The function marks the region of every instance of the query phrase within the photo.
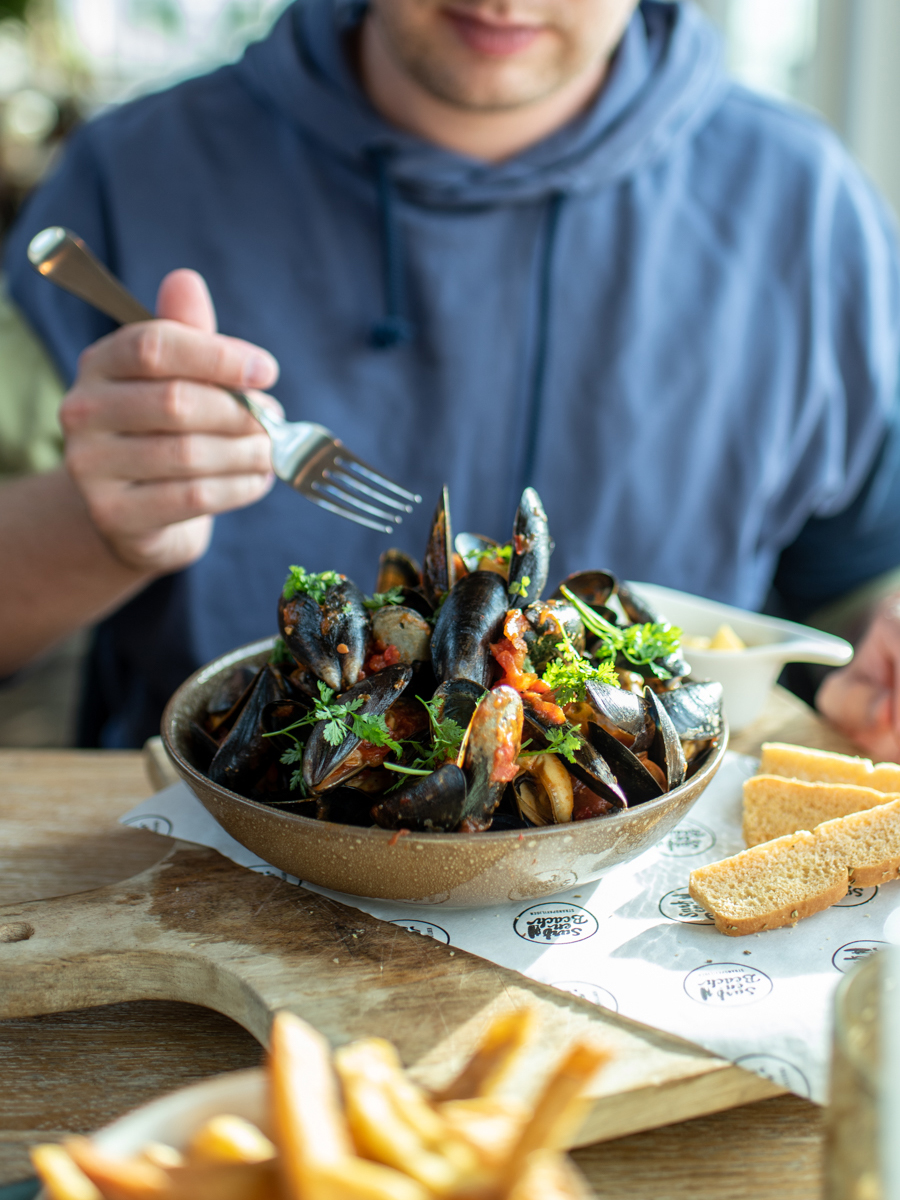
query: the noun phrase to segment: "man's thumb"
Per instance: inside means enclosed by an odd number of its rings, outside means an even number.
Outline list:
[[[182,268],[171,271],[162,280],[157,294],[156,313],[158,317],[174,320],[208,332],[215,332],[217,327],[214,307],[206,282],[197,271]]]

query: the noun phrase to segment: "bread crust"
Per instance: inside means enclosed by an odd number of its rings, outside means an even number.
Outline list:
[[[739,937],[793,925],[805,918],[830,907],[846,895],[849,881],[845,878],[816,896],[788,904],[779,909],[749,918],[732,918],[713,912],[701,889],[695,886],[693,880],[689,885],[689,894],[713,916],[716,929],[727,936]]]

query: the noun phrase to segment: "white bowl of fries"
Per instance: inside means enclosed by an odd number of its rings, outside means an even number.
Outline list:
[[[693,678],[716,680],[723,685],[724,709],[732,733],[742,730],[760,715],[776,680],[784,665],[791,662],[815,663],[839,667],[847,664],[853,656],[853,647],[843,639],[800,624],[768,616],[658,585],[633,583],[635,593],[665,614],[666,619],[683,630],[682,650],[692,669]]]
[[[373,1037],[331,1051],[325,1039],[294,1015],[282,1011],[274,1018],[269,1067],[230,1073],[187,1087],[143,1106],[92,1136],[34,1147],[31,1158],[45,1186],[38,1200],[438,1200],[590,1200],[590,1192],[579,1173],[556,1148],[570,1143],[583,1114],[579,1098],[608,1055],[588,1042],[573,1045],[530,1103],[503,1093],[502,1084],[519,1065],[525,1045],[535,1039],[530,1011],[516,1010],[493,1020],[470,1061],[439,1095],[427,1093],[405,1073],[391,1043]]]

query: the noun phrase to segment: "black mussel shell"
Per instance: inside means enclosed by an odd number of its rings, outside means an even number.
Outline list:
[[[501,635],[507,608],[506,583],[495,573],[479,571],[464,577],[454,586],[441,608],[433,631],[431,647],[434,672],[439,682],[465,678],[485,688],[491,683],[493,661],[490,655],[490,644],[497,641]]]
[[[679,687],[660,693],[658,699],[670,717],[677,733],[682,740],[701,741],[718,737],[722,727],[722,707],[723,689],[721,683],[713,681],[687,682]]]
[[[523,635],[534,670],[539,674],[558,656],[558,648],[562,640],[560,630],[564,633],[578,653],[583,653],[585,648],[585,633],[584,626],[577,612],[571,604],[564,600],[547,599],[531,603],[523,612],[530,626]]]
[[[347,733],[338,745],[332,745],[325,737],[326,722],[319,722],[314,726],[306,744],[302,767],[304,782],[309,791],[318,791],[359,745],[361,740],[350,731],[350,720],[345,718]],[[365,702],[355,711],[361,715],[376,716],[385,713],[404,690],[412,677],[412,669],[408,666],[398,664],[360,682],[337,698],[337,703],[351,703],[361,696]],[[362,771],[366,764],[361,762],[357,768]]]
[[[591,607],[599,609],[605,606],[610,597],[616,593],[619,586],[617,579],[611,573],[597,570],[577,572],[567,577],[552,595],[554,599],[564,598],[561,589],[562,585]]]
[[[219,744],[213,736],[195,720],[191,720],[189,728],[189,743],[191,754],[191,763],[200,771],[207,773],[212,759],[219,750]]]
[[[377,824],[384,828],[405,828],[423,831],[442,832],[455,829],[463,818],[466,807],[467,786],[464,772],[456,764],[446,763],[427,776],[412,780],[401,789],[386,795],[371,810],[371,816]]]
[[[279,672],[269,664],[259,671],[250,694],[234,726],[210,763],[208,773],[213,782],[244,795],[268,768],[272,761],[277,761],[278,750],[265,735],[266,731],[262,721],[263,712],[268,704],[284,698],[284,684]]]
[[[629,807],[658,798],[663,794],[663,790],[653,776],[634,753],[604,728],[593,722],[589,722],[587,737],[589,741],[610,767],[618,784],[627,797]]]
[[[378,574],[375,591],[383,594],[395,588],[414,589],[420,587],[421,571],[417,563],[404,551],[392,548],[384,551],[380,557]]]
[[[608,724],[637,739],[642,735],[648,722],[649,716],[646,703],[642,697],[636,694],[606,683],[588,682],[585,689],[587,701],[597,714]]]
[[[546,585],[552,546],[550,537],[548,521],[537,492],[529,487],[524,491],[515,517],[512,544],[513,549],[510,561],[508,577],[509,608],[522,608],[539,599]]]
[[[670,792],[684,782],[687,766],[681,742],[671,719],[654,691],[649,687],[644,689],[644,693],[655,729],[655,736],[647,751],[648,757],[659,766],[665,775]]]
[[[450,516],[448,487],[444,486],[432,520],[431,529],[423,563],[422,582],[422,589],[426,599],[436,608],[443,597],[452,589],[455,579],[452,533]]]
[[[523,741],[530,740],[529,751],[544,750],[549,746],[547,734],[555,730],[565,729],[566,733],[574,733],[580,745],[574,755],[575,763],[563,760],[568,771],[598,795],[605,797],[618,808],[628,807],[627,797],[617,782],[613,772],[602,756],[583,736],[580,731],[568,722],[563,726],[551,721],[536,708],[526,695],[523,699],[524,717]]]
[[[663,616],[643,599],[639,597],[624,583],[620,582],[618,586],[618,597],[624,611],[631,622],[635,624],[654,623],[665,623]]]
[[[436,713],[439,720],[452,720],[464,730],[468,727],[479,703],[485,692],[485,688],[466,679],[458,679],[442,683],[434,692],[433,698],[440,701]]]
[[[362,592],[350,579],[342,578],[340,583],[327,589],[321,607],[309,595],[299,594],[288,600],[280,598],[278,608],[279,627],[289,650],[300,664],[306,665],[333,690],[340,691],[356,683],[363,665],[369,636],[369,620]]]

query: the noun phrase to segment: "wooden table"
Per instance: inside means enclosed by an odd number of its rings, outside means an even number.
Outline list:
[[[0,1022],[0,1184],[28,1176],[27,1146],[71,1132],[87,1132],[156,1095],[214,1073],[259,1064],[263,1054],[257,1042],[242,1028],[210,1010],[182,1004],[141,1002]],[[117,817],[153,791],[140,753],[128,752],[18,751],[0,751],[0,904],[68,894],[124,879],[153,864],[160,856],[160,839],[151,833],[118,826]],[[821,1109],[796,1097],[784,1096],[577,1151],[575,1155],[602,1200],[628,1196],[630,1200],[774,1200],[789,1194],[797,1200],[812,1200],[820,1195]],[[753,754],[762,740],[777,739],[853,753],[853,749],[790,694],[776,690],[762,719],[731,742],[735,750]]]

